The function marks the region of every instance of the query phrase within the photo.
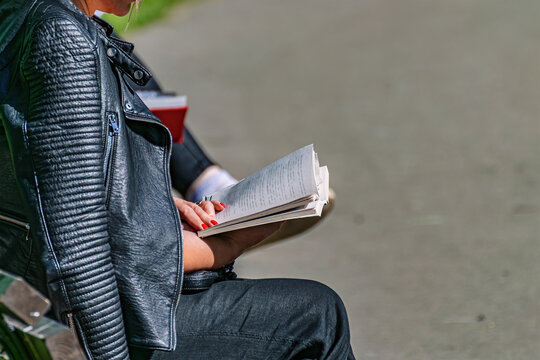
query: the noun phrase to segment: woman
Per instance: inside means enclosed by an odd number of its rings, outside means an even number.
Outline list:
[[[169,170],[171,139],[169,132],[148,110],[125,81],[125,76],[142,86],[152,75],[130,56],[133,45],[110,37],[112,29],[106,24],[90,17],[96,9],[121,15],[129,11],[131,0],[13,0],[0,2],[0,117],[3,125],[0,137],[0,267],[23,277],[51,299],[55,317],[73,327],[90,359],[245,359],[292,358],[353,359],[345,310],[338,295],[319,283],[297,280],[233,280],[216,283],[205,291],[180,296],[184,273],[222,267],[276,230],[278,225],[268,225],[201,240],[190,230],[212,225],[213,212],[222,209],[222,204],[205,203],[200,206],[172,197]]]

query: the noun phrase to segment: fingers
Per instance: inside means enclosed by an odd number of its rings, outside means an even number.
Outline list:
[[[225,209],[226,207],[227,206],[223,203],[215,200],[213,200],[210,202],[214,205],[214,209],[218,211],[221,211]]]
[[[199,204],[199,205],[205,212],[211,216],[215,216],[216,211],[221,211],[225,209],[225,204],[215,200],[211,200],[213,201],[204,201]]]
[[[181,215],[182,220],[186,221],[190,226],[197,230],[201,230],[219,224],[215,219],[215,210],[220,211],[225,208],[218,201],[205,201],[198,205],[179,198],[173,197],[175,204]]]
[[[204,201],[199,204],[199,205],[202,210],[212,217],[215,217],[215,206],[212,202],[208,201]]]
[[[210,226],[206,223],[210,223],[211,219],[208,214],[207,214],[195,204],[173,196],[173,199],[183,221],[184,221],[195,230],[202,230]],[[195,209],[200,209],[200,213],[203,217],[202,219]]]
[[[198,222],[198,228],[202,229],[210,227],[217,224],[217,222],[214,218],[215,214],[210,215],[201,207],[196,204],[190,202],[186,202],[186,208],[185,213],[186,219],[192,226],[197,227]]]
[[[204,201],[198,204],[189,203],[197,207],[192,207],[199,217],[203,220],[205,225],[211,227],[219,224],[215,219],[215,215],[216,211],[221,211],[225,209],[225,205],[217,201],[213,200],[214,201]],[[204,225],[203,226],[204,229]]]
[[[217,221],[215,219],[215,213],[213,208],[211,209],[211,213],[209,210],[205,210],[201,205],[199,205],[192,203],[188,203],[190,207],[199,217],[207,226],[217,225]],[[205,209],[209,209],[207,205],[205,205]]]

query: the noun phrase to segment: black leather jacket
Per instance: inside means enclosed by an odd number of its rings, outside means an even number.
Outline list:
[[[183,276],[181,223],[172,198],[169,165],[171,142],[170,132],[152,115],[124,80],[126,76],[141,85],[150,79],[148,71],[130,57],[133,45],[110,37],[108,26],[86,17],[68,0],[9,0],[0,3],[0,268],[21,275],[51,298],[57,318],[75,326],[91,359],[128,359],[128,346],[170,350],[176,346],[175,317]]]

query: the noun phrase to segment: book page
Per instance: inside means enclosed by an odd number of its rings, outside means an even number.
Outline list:
[[[256,173],[242,180],[237,184],[205,197],[205,200],[216,200],[226,204],[226,209],[216,215],[216,220],[221,223],[260,212],[272,208],[280,206],[317,193],[317,186],[315,178],[319,176],[319,170],[312,144],[292,153],[260,170]]]
[[[198,236],[202,238],[225,232],[232,231],[265,224],[287,220],[317,216],[321,216],[322,210],[324,205],[324,201],[314,201],[302,206],[277,213],[276,213],[261,217],[238,223],[227,224],[222,226],[218,225],[198,232]]]
[[[329,172],[327,166],[319,167],[320,181],[317,185],[319,197],[319,199],[325,203],[325,204],[328,203],[329,197]]]

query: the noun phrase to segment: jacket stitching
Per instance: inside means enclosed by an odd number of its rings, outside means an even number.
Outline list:
[[[36,200],[38,204],[39,216],[41,221],[49,252],[53,259],[53,263],[57,273],[61,290],[70,312],[72,307],[70,300],[67,293],[63,279],[63,274],[51,242],[48,228],[44,216],[40,192],[33,157],[29,156],[30,163],[32,168],[32,171],[36,194]],[[27,131],[27,119],[25,115],[23,123],[23,128],[22,130],[25,147],[28,151],[30,147]],[[27,91],[27,98],[30,98],[30,88],[28,85],[28,80],[22,70],[24,64],[21,60],[21,64],[19,68],[26,85]],[[25,114],[29,114],[29,103],[26,103],[25,110]]]
[[[29,155],[36,191],[36,199],[38,204],[39,216],[41,220],[44,233],[46,239],[49,252],[53,259],[53,261],[59,280],[60,287],[69,312],[73,311],[71,300],[67,292],[64,280],[64,275],[60,265],[50,238],[50,235],[47,222],[45,218],[40,191],[40,187],[38,181],[33,157]],[[28,80],[23,70],[29,55],[30,51],[26,40],[29,30],[28,28],[25,28],[25,44],[24,48],[28,50],[23,58],[19,67],[19,71],[27,86],[27,98],[30,98],[31,91],[28,85]],[[100,63],[95,50],[98,44],[93,42],[85,35],[84,30],[73,21],[68,21],[73,25],[75,25],[91,46],[92,51],[92,55],[96,64],[96,68],[99,73]],[[55,16],[50,18],[41,20],[31,27],[33,29],[37,29],[48,21],[67,20],[60,16]],[[25,116],[23,123],[23,135],[25,146],[28,150],[30,147],[30,143],[27,132],[27,125],[28,121]],[[26,103],[25,110],[26,115],[30,113],[29,103]],[[97,77],[98,86],[101,88],[100,78]]]

